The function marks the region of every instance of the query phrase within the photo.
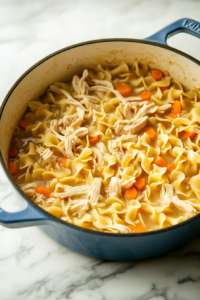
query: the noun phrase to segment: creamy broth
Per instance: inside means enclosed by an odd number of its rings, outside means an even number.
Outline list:
[[[46,211],[67,222],[91,229],[100,231],[121,233],[144,232],[163,228],[177,224],[199,213],[200,209],[200,176],[199,172],[200,156],[200,147],[199,143],[200,135],[200,91],[189,91],[178,82],[158,70],[151,70],[146,63],[135,62],[132,67],[124,63],[114,68],[98,66],[93,70],[84,70],[80,77],[75,75],[69,83],[57,82],[51,85],[43,96],[37,99],[29,101],[27,109],[14,132],[10,146],[8,169],[16,182],[28,197]]]

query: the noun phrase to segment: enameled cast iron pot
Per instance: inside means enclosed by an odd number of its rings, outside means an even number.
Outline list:
[[[90,230],[67,223],[51,215],[32,202],[20,189],[16,184],[7,169],[9,145],[13,131],[20,117],[25,111],[27,102],[32,99],[36,98],[44,92],[50,84],[56,81],[68,80],[75,74],[80,73],[83,69],[92,67],[99,63],[104,64],[117,64],[124,61],[131,64],[135,59],[147,62],[151,67],[160,69],[168,74],[173,78],[179,81],[184,85],[191,89],[200,89],[200,62],[192,57],[182,52],[170,47],[166,44],[166,38],[179,32],[185,32],[200,38],[200,23],[189,19],[181,19],[163,29],[152,36],[144,40],[132,39],[107,39],[90,41],[74,45],[60,50],[46,57],[37,63],[21,76],[12,87],[6,96],[2,104],[0,111],[0,160],[5,173],[13,188],[16,196],[25,200],[25,208],[21,211],[10,213],[0,208],[0,224],[6,227],[15,228],[30,226],[37,226],[54,240],[70,249],[86,255],[109,260],[125,260],[140,259],[160,255],[166,252],[184,244],[198,236],[200,232],[200,214],[197,215],[177,225],[168,228],[145,233],[121,234],[106,233]]]

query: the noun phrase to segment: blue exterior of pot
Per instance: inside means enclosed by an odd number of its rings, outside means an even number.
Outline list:
[[[26,199],[26,206],[24,210],[12,213],[7,212],[0,208],[0,224],[6,227],[13,228],[32,226],[39,226],[40,229],[55,241],[68,248],[79,253],[97,258],[109,260],[126,260],[141,259],[161,255],[182,245],[192,240],[200,234],[200,216],[199,214],[179,224],[167,228],[149,232],[128,234],[122,234],[98,232],[67,223],[51,215],[40,208],[27,198],[21,190],[14,183],[5,165],[1,152],[0,159],[4,170],[8,178],[14,186],[16,193],[21,194],[22,198]],[[151,41],[153,45],[158,46],[162,44],[166,44],[167,37],[178,32],[185,32],[191,34],[200,38],[200,23],[189,19],[181,19],[166,27],[146,40]],[[9,96],[7,96],[1,108],[0,117],[1,118],[5,106]]]

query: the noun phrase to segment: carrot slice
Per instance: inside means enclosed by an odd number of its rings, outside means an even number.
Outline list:
[[[142,215],[143,213],[143,211],[139,208],[137,211],[137,213]]]
[[[151,75],[156,81],[160,81],[162,79],[162,75],[163,76],[161,71],[156,69],[155,69],[151,71]]]
[[[160,89],[162,93],[166,90],[167,90],[168,87],[160,87]]]
[[[151,94],[148,92],[143,92],[140,96],[142,100],[149,100],[151,98]]]
[[[134,234],[135,233],[146,232],[147,231],[145,227],[141,226],[137,225],[139,226],[128,225],[128,226],[131,230]]]
[[[51,192],[48,188],[41,186],[39,186],[35,188],[35,192],[39,194],[43,194],[44,196],[48,196],[52,193]]]
[[[173,119],[179,118],[177,117],[179,116],[175,113],[171,113],[167,115],[169,116],[168,117],[172,118]]]
[[[145,227],[141,226],[135,226],[137,227],[133,228],[132,232],[134,233],[138,233],[145,232],[147,231]]]
[[[193,132],[188,132],[184,131],[180,134],[180,138],[183,139],[187,139],[189,136],[190,139],[196,137],[197,134]]]
[[[62,160],[60,161],[63,166],[66,167],[67,159],[68,158],[62,158],[64,159],[60,159]]]
[[[172,106],[173,110],[173,113],[178,114],[180,114],[182,110],[181,102],[176,100],[175,100]]]
[[[25,120],[21,120],[19,123],[19,126],[24,130],[25,130],[27,126],[31,125],[31,123],[29,123],[29,122]]]
[[[156,139],[157,135],[154,129],[150,127],[148,129],[147,127],[144,131],[144,133],[147,133],[150,139],[151,140],[152,140]]]
[[[17,148],[11,148],[9,152],[9,157],[12,158],[16,158],[18,154],[18,152]]]
[[[132,187],[128,189],[127,189],[125,193],[127,200],[132,200],[137,198],[137,194],[138,194],[136,189],[134,186]]]
[[[8,162],[8,167],[9,173],[13,176],[15,176],[17,173],[17,166],[14,162],[10,162],[9,164]]]
[[[140,191],[144,189],[145,189],[146,183],[145,178],[139,178],[133,185],[136,189]]]
[[[98,142],[99,142],[100,139],[99,136],[94,136],[96,137],[89,137],[89,140],[90,144],[94,144]]]
[[[170,173],[175,169],[176,169],[176,165],[174,164],[168,164],[167,167],[167,172]]]
[[[131,93],[131,88],[128,86],[124,84],[119,84],[116,86],[116,90],[118,90],[123,97],[128,97]]]
[[[153,164],[155,164],[160,167],[166,167],[166,163],[163,158],[159,157],[155,157],[157,158],[154,158]]]

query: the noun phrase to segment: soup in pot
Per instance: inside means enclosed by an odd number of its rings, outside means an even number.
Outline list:
[[[80,226],[98,231],[122,233],[143,232],[160,229],[177,224],[199,213],[200,205],[200,91],[189,90],[171,77],[156,69],[150,69],[145,62],[136,62],[131,66],[123,63],[116,67],[98,65],[92,70],[85,69],[80,77],[76,74],[70,82],[54,82],[40,98],[29,101],[27,109],[14,131],[10,146],[8,168],[10,173],[23,192],[35,203],[48,212],[64,221]]]

